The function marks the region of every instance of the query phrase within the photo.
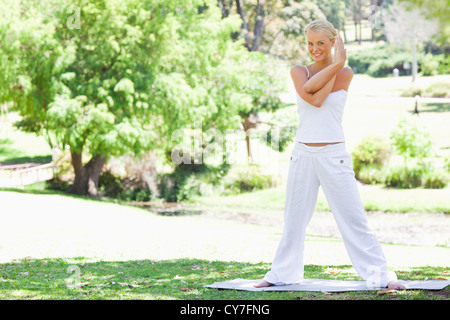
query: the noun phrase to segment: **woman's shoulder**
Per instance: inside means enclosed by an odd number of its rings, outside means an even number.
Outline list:
[[[308,70],[304,69],[307,68],[306,65],[293,65],[290,70],[291,75],[295,75],[301,73],[307,74]]]
[[[343,67],[339,72],[339,73],[350,76],[353,76],[353,72],[352,68],[351,68],[347,66],[345,67]]]
[[[291,68],[291,70],[302,69],[303,69],[308,66],[304,65],[300,65],[296,64],[298,65],[293,65]]]
[[[338,86],[343,88],[344,90],[348,91],[348,89],[353,78],[353,70],[349,67],[344,67],[337,73],[336,83],[338,83]]]

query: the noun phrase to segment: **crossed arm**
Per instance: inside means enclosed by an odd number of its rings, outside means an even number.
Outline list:
[[[290,73],[296,90],[300,97],[309,103],[317,107],[320,107],[331,91],[334,85],[338,72],[343,69],[343,65],[339,63],[333,63],[328,66],[317,73],[308,80],[305,68],[300,66],[295,66],[291,68]],[[349,84],[353,75],[353,74],[350,68],[344,68],[343,74],[345,77],[345,82]]]

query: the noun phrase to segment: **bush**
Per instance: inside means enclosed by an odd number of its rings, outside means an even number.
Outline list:
[[[448,74],[448,70],[450,70],[450,55],[446,54],[437,54],[439,55],[435,55],[435,57],[438,62],[438,74]]]
[[[413,168],[408,168],[406,171],[406,168],[402,166],[403,167],[390,167],[386,172],[384,178],[384,182],[387,187],[391,187],[405,189],[416,188],[422,186],[422,177],[424,173],[424,168],[417,166]]]
[[[357,73],[366,73],[368,69],[373,62],[373,61],[377,61],[385,58],[387,54],[385,45],[381,45],[383,46],[376,47],[369,50],[358,50],[348,57],[348,64],[353,68],[355,68]]]
[[[447,156],[444,160],[444,169],[449,172],[450,172],[450,156]]]
[[[261,170],[259,166],[255,165],[247,165],[245,166],[238,166],[234,167],[224,179],[223,186],[224,190],[221,192],[225,193],[234,194],[275,187],[280,183],[281,179],[279,176],[272,175],[268,174],[264,174]]]
[[[440,171],[431,171],[433,172],[428,172],[424,174],[423,181],[423,186],[424,188],[433,189],[441,189],[446,187],[448,183],[448,178],[446,172]]]
[[[405,163],[405,167],[408,160],[412,159],[416,159],[420,160],[429,157],[432,151],[432,143],[431,136],[427,128],[423,125],[418,117],[413,115],[413,116],[403,118],[399,122],[396,128],[391,133],[390,138],[396,152],[404,158]]]
[[[176,166],[173,172],[161,175],[159,178],[158,188],[160,197],[166,201],[171,202],[190,201],[194,195],[204,195],[212,192],[221,182],[224,175],[228,172],[230,165],[228,164],[222,164],[219,166],[210,166],[203,164],[181,164]]]
[[[403,63],[406,62],[412,63],[411,58],[411,54],[389,44],[384,44],[379,46],[374,47],[369,50],[359,50],[355,52],[348,58],[348,62],[351,67],[356,69],[356,73],[365,73],[374,76],[391,76],[394,68],[398,68],[400,76],[410,74],[410,71],[403,69]],[[418,64],[421,65],[424,58],[424,54],[418,54],[417,56]]]
[[[438,74],[438,70],[439,62],[437,58],[431,53],[427,53],[424,57],[420,66],[421,70],[420,74],[423,76],[433,76]]]
[[[130,177],[120,178],[114,175],[110,170],[106,170],[101,173],[99,181],[99,190],[102,195],[124,201],[131,201],[146,202],[151,200],[154,198],[151,190],[144,184],[143,184],[134,177]]]
[[[367,70],[367,74],[368,74],[374,77],[378,77],[382,76],[391,75],[394,68],[399,69],[399,75],[405,75],[410,73],[406,70],[403,67],[404,62],[409,62],[411,65],[411,55],[407,52],[396,52],[396,53],[378,60],[373,61]]]
[[[193,182],[192,178],[189,180],[190,176],[198,176],[197,178],[202,175],[208,170],[207,166],[203,163],[199,164],[187,164],[181,163],[175,167],[174,171],[170,173],[161,175],[159,179],[158,188],[160,195],[165,201],[172,202],[177,202],[185,200],[188,200],[190,196],[196,192],[190,192],[188,188],[193,187],[192,181]],[[190,187],[184,185],[189,181]]]
[[[362,167],[359,173],[358,180],[365,184],[379,184],[384,183],[384,176],[383,172],[380,168],[371,166],[366,166],[368,167]]]
[[[423,89],[419,86],[415,84],[410,84],[408,88],[405,89],[401,92],[400,96],[405,97],[414,97],[417,95],[421,96],[421,97],[425,96],[425,90]]]
[[[352,157],[353,169],[354,169],[356,178],[359,179],[361,170],[366,167],[373,169],[379,169],[386,163],[389,158],[391,154],[391,149],[387,141],[379,137],[366,137],[353,149],[352,153]]]
[[[406,97],[413,97],[417,95],[424,97],[436,97],[445,98],[450,97],[450,83],[446,82],[434,82],[427,87],[423,88],[415,84],[408,85],[410,86],[401,92],[401,96]]]
[[[184,182],[184,183],[180,185],[176,194],[176,202],[185,201],[189,201],[195,196],[200,196],[213,193],[213,184],[207,182],[202,179],[202,177],[195,175],[190,175]]]
[[[445,98],[450,97],[450,83],[448,82],[435,82],[428,86],[424,91],[427,96]]]
[[[446,187],[448,183],[448,176],[446,172],[437,170],[429,170],[425,167],[421,166],[416,166],[412,168],[409,168],[406,172],[404,167],[397,167],[389,168],[386,172],[383,179],[385,184],[387,187],[404,188],[404,189],[415,188],[422,186],[423,188],[432,189],[441,189]]]

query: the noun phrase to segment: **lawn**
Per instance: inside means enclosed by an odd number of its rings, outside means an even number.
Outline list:
[[[14,128],[12,124],[17,120],[17,116],[15,113],[11,113],[8,118],[9,122],[0,123],[0,163],[4,162],[11,163],[23,163],[27,162],[40,163],[49,163],[52,159],[51,155],[52,153],[48,143],[42,136],[38,136],[34,134],[20,131]]]
[[[54,194],[34,194],[26,192],[1,191],[0,196],[2,207],[0,214],[0,299],[139,299],[246,300],[359,299],[363,300],[384,299],[448,299],[448,289],[438,291],[402,290],[383,295],[375,291],[344,293],[282,292],[266,292],[262,293],[202,288],[206,284],[238,278],[259,279],[267,272],[281,234],[279,226],[262,225],[212,217],[206,214],[163,215],[144,209],[97,200]],[[449,278],[449,248],[433,246],[395,245],[381,243],[391,269],[397,272],[400,279],[417,280]],[[339,238],[317,236],[308,234],[305,246],[305,277],[313,278],[360,280],[352,267],[342,242]]]
[[[0,265],[2,272],[2,280],[0,299],[93,300],[203,300],[347,300],[393,300],[433,300],[448,299],[449,289],[436,291],[416,290],[401,290],[386,294],[379,294],[375,291],[368,291],[341,293],[311,292],[251,292],[235,290],[218,290],[202,287],[217,281],[225,281],[238,278],[256,279],[262,277],[270,266],[266,262],[252,263],[179,258],[179,259],[154,261],[150,259],[119,261],[102,261],[83,258],[61,259],[38,259],[29,258]],[[350,280],[360,280],[353,274],[350,265],[306,265],[305,270],[305,277],[312,278]],[[448,275],[448,270],[443,267],[415,267],[398,273],[401,278],[422,280],[441,278]]]

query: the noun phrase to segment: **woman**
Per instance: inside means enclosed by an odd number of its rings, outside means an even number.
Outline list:
[[[303,278],[303,251],[306,227],[315,209],[319,187],[321,185],[343,238],[344,243],[353,265],[360,276],[371,283],[373,287],[386,287],[394,289],[406,288],[397,282],[396,274],[388,270],[386,260],[375,234],[368,227],[367,220],[357,187],[350,155],[346,152],[344,135],[341,122],[348,91],[353,75],[351,68],[345,67],[346,55],[342,40],[331,23],[324,19],[318,19],[307,25],[304,31],[307,40],[308,50],[315,63],[308,66],[293,66],[290,72],[296,91],[299,117],[299,125],[295,142],[291,157],[287,184],[283,235],[279,244],[270,270],[261,282],[257,283],[254,287],[261,287],[299,283]],[[333,61],[331,50],[335,46],[335,56]]]

